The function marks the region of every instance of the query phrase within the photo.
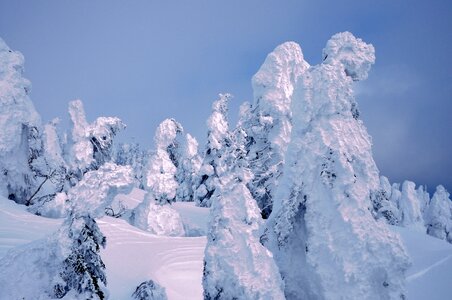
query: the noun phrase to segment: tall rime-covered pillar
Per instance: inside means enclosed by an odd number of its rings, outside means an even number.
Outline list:
[[[283,177],[280,181],[275,197],[274,207],[263,239],[272,251],[285,283],[285,297],[292,299],[399,299],[404,297],[405,272],[408,267],[408,257],[399,237],[388,229],[384,222],[377,222],[371,214],[371,193],[379,188],[379,172],[372,157],[370,138],[359,116],[352,89],[353,81],[364,80],[375,59],[373,46],[365,43],[347,32],[334,35],[328,42],[324,51],[324,61],[319,65],[309,68],[297,82],[292,101],[293,126]]]

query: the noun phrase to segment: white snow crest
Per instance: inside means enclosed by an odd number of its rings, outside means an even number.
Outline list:
[[[336,33],[328,42],[326,46],[323,50],[324,63],[329,64],[341,63],[343,65],[345,73],[355,81],[363,80],[367,78],[371,66],[375,61],[375,52],[374,48],[371,44],[367,44],[360,39],[355,37],[349,32]]]

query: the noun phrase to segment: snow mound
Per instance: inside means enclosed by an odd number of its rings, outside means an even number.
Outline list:
[[[169,204],[160,204],[155,201],[152,194],[148,194],[145,200],[138,206],[134,210],[131,215],[131,223],[141,229],[157,235],[168,236],[184,236],[185,232],[181,217],[177,211]]]

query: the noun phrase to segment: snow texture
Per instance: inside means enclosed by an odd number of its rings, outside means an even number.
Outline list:
[[[218,100],[213,103],[212,108],[212,113],[208,119],[207,124],[208,129],[207,142],[205,154],[196,180],[194,198],[198,206],[206,207],[210,207],[211,203],[211,198],[215,190],[220,185],[218,178],[224,171],[223,157],[231,145],[231,135],[229,129],[229,125],[227,117],[228,109],[228,102],[233,97],[229,94],[220,94]]]
[[[181,217],[177,211],[169,204],[162,204],[154,197],[152,193],[149,193],[143,202],[134,209],[131,215],[131,224],[141,229],[157,235],[168,236],[184,236],[185,232]]]
[[[229,172],[219,178],[221,185],[214,191],[210,215],[208,240],[205,251],[203,280],[204,294],[204,299],[284,299],[283,283],[271,253],[261,245],[259,231],[263,222],[260,215],[260,211],[254,199],[246,186],[247,181],[239,161],[243,158],[238,150],[227,154],[229,158]]]
[[[447,191],[443,186],[439,185],[436,190],[426,211],[426,217],[425,224],[427,228],[427,233],[432,236],[436,237],[440,239],[446,240],[450,243],[452,243],[452,201],[449,199],[450,195]]]
[[[390,231],[386,224],[376,221],[371,213],[370,193],[379,189],[380,184],[378,170],[372,157],[370,138],[354,110],[355,104],[352,87],[353,80],[366,78],[369,67],[374,61],[373,47],[354,37],[351,33],[345,32],[332,37],[324,51],[329,56],[322,64],[309,68],[297,83],[292,100],[293,124],[291,141],[288,147],[284,172],[275,197],[274,210],[269,220],[267,234],[262,237],[272,251],[285,283],[285,297],[292,299],[397,299],[405,295],[405,273],[409,265],[408,257],[399,236]]]
[[[135,291],[132,296],[133,299],[138,300],[167,300],[166,292],[164,288],[158,285],[158,284],[151,280],[143,282],[139,285]]]
[[[248,185],[265,217],[271,213],[272,201],[277,183],[282,171],[284,163],[284,154],[290,140],[291,128],[291,104],[294,87],[298,79],[306,70],[310,66],[305,62],[299,45],[293,42],[286,42],[278,47],[271,53],[267,57],[260,69],[252,78],[252,83],[254,94],[254,105],[249,108],[243,107],[241,114],[246,117],[240,124],[246,132],[248,139],[248,149],[251,169],[256,178]]]
[[[399,208],[401,215],[401,223],[403,227],[411,226],[416,228],[422,232],[425,232],[423,216],[421,211],[422,207],[421,203],[419,200],[417,191],[415,189],[415,183],[410,181],[405,181],[402,186],[401,196],[399,200]]]
[[[90,171],[86,173],[81,181],[75,186],[69,190],[68,195],[69,201],[71,204],[71,210],[77,215],[90,215],[93,217],[102,217],[105,213],[105,209],[110,206],[116,195],[120,194],[129,193],[133,187],[133,180],[131,167],[125,166],[119,166],[113,163],[106,163],[97,170]]]
[[[29,196],[34,185],[34,180],[28,164],[29,156],[29,136],[32,131],[40,130],[41,122],[40,117],[36,111],[29,97],[31,89],[31,83],[23,77],[24,67],[24,58],[20,52],[14,51],[9,48],[4,41],[0,38],[0,145],[0,168],[2,171],[0,175],[0,195],[11,198],[20,203],[25,203]]]

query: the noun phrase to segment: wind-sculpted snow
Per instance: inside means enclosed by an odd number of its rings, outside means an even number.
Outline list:
[[[115,196],[119,194],[127,194],[133,189],[133,180],[131,167],[125,166],[119,166],[113,163],[106,163],[97,170],[90,171],[86,173],[81,181],[75,186],[69,190],[68,197],[72,207],[70,208],[77,214],[83,215],[88,214],[94,217],[102,217],[105,213],[105,208],[111,205]]]
[[[111,161],[113,140],[117,133],[126,127],[124,123],[117,117],[99,117],[93,123],[89,124],[86,119],[82,101],[80,100],[74,100],[69,103],[69,113],[72,125],[71,140],[68,160],[73,171],[80,180],[83,173],[89,170],[97,168],[106,162]]]
[[[272,206],[272,200],[284,163],[284,154],[290,140],[291,128],[291,104],[294,87],[298,79],[306,70],[310,66],[305,62],[299,45],[293,42],[288,42],[279,46],[271,53],[267,57],[260,69],[252,78],[252,83],[254,94],[254,103],[246,115],[247,120],[241,120],[240,125],[246,132],[249,142],[248,147],[251,171],[255,174],[254,180],[250,182],[249,187],[265,218],[270,214]]]
[[[0,195],[16,199],[19,202],[24,203],[29,195],[33,179],[28,164],[29,148],[28,141],[31,130],[36,131],[41,125],[40,117],[36,111],[28,95],[31,89],[31,83],[23,77],[24,65],[24,58],[20,52],[14,51],[9,48],[4,41],[0,38],[0,168],[2,171],[0,174]]]
[[[293,299],[398,299],[405,294],[405,271],[409,266],[408,257],[399,236],[390,231],[385,223],[376,221],[370,211],[372,193],[380,188],[379,173],[372,156],[370,138],[358,116],[352,88],[353,80],[366,78],[369,67],[374,61],[373,48],[348,33],[334,35],[323,52],[328,54],[328,58],[321,64],[310,68],[298,79],[292,101],[293,124],[291,140],[287,150],[285,168],[275,197],[274,210],[269,221],[267,235],[263,236],[273,253],[285,283],[286,297]]]
[[[151,193],[149,193],[141,204],[134,209],[131,216],[131,223],[135,226],[141,229],[157,235],[168,236],[184,236],[185,232],[181,217],[177,211],[170,204],[163,204],[156,201]]]
[[[82,101],[80,100],[74,100],[69,103],[69,113],[72,125],[71,138],[72,145],[71,146],[69,160],[72,168],[77,169],[83,171],[87,169],[92,164],[94,160],[93,155],[93,148],[91,144],[87,135],[88,126]]]
[[[371,67],[375,61],[375,51],[373,45],[364,43],[361,39],[355,37],[349,32],[343,32],[334,35],[327,43],[323,51],[324,64],[341,64],[346,74],[351,77],[353,81],[365,80]]]
[[[224,168],[223,157],[225,153],[231,145],[231,136],[227,116],[228,108],[227,110],[228,103],[232,96],[229,94],[220,94],[218,100],[213,103],[212,108],[212,113],[207,122],[208,129],[207,144],[204,158],[199,171],[194,188],[194,198],[197,205],[204,207],[210,207],[211,203],[211,198],[214,192],[219,185],[218,177],[223,173]]]
[[[432,236],[436,237],[440,239],[446,240],[450,243],[452,243],[452,202],[449,197],[450,195],[443,186],[439,185],[436,190],[432,198],[428,208],[425,214],[425,224],[427,228],[427,233]]]
[[[258,206],[246,186],[249,176],[247,176],[247,166],[243,164],[245,151],[239,133],[234,140],[234,146],[224,155],[229,170],[219,177],[220,184],[213,194],[210,214],[209,229],[207,236],[208,242],[205,250],[203,280],[204,294],[204,299],[284,299],[283,283],[271,253],[260,243],[259,236],[260,230],[263,223]]]

